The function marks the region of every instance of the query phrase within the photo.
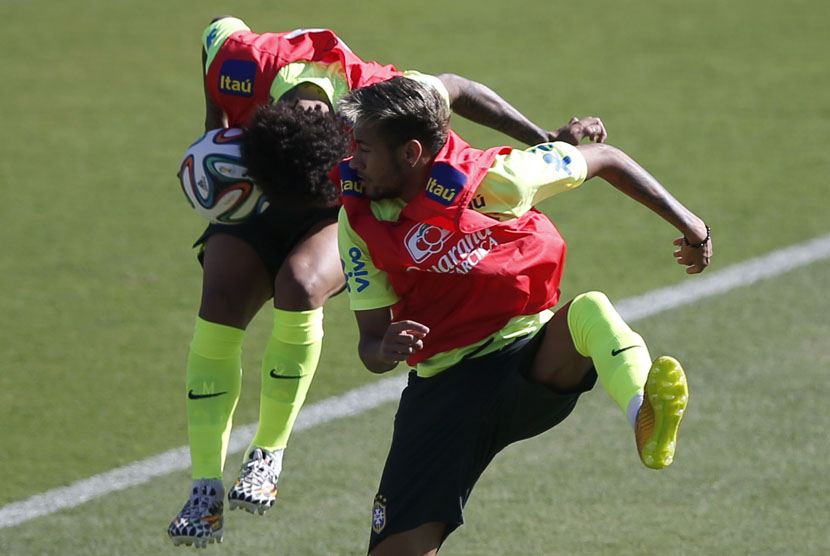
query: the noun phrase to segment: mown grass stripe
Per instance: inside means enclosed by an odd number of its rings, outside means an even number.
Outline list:
[[[633,322],[707,298],[722,294],[830,257],[830,234],[813,239],[688,280],[679,284],[651,291],[643,295],[618,301],[614,304],[626,320]],[[148,482],[156,477],[189,468],[189,447],[183,446],[107,472],[0,507],[0,528],[10,527],[78,505],[101,496]],[[304,407],[295,423],[295,433],[342,418],[357,415],[398,398],[405,384],[405,373],[396,375]],[[229,452],[239,452],[246,448],[255,431],[256,423],[236,428],[230,440]]]

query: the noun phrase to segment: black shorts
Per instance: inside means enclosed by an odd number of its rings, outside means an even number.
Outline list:
[[[558,394],[540,384],[531,382],[524,377],[534,358],[544,335],[544,329],[534,336],[519,339],[501,350],[478,358],[468,358],[433,377],[422,378],[411,372],[396,415],[392,442],[374,503],[369,551],[387,536],[412,529],[428,522],[446,523],[445,537],[463,523],[463,509],[477,480],[495,455],[509,444],[541,434],[558,424],[571,413],[580,395],[592,388],[596,381],[596,373],[592,370],[574,393]]]
[[[335,207],[302,211],[288,211],[272,205],[262,214],[237,224],[222,224],[210,223],[198,240],[194,243],[194,247],[200,246],[197,256],[200,262],[203,263],[205,241],[214,234],[227,234],[242,239],[254,249],[266,267],[273,282],[280,268],[287,257],[309,230],[319,222],[329,220],[336,223],[339,207]]]

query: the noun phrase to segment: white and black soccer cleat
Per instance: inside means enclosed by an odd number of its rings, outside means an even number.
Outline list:
[[[278,492],[277,485],[282,465],[282,449],[272,452],[259,448],[253,448],[241,469],[239,476],[228,494],[229,506],[231,510],[240,508],[252,513],[263,514],[274,505]]]
[[[190,498],[168,528],[168,534],[175,546],[183,544],[189,546],[194,545],[198,548],[204,548],[209,544],[216,542],[221,543],[223,539],[223,511],[224,489],[220,479],[203,479],[193,482]]]

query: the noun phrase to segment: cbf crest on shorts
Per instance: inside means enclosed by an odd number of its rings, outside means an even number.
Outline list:
[[[387,500],[383,495],[378,494],[375,499],[372,512],[372,528],[375,534],[380,534],[386,525],[386,506]]]

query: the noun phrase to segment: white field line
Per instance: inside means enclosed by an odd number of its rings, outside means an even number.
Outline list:
[[[830,234],[691,279],[676,285],[658,289],[640,296],[624,299],[614,304],[624,318],[630,322],[645,318],[772,277],[826,258],[830,258]],[[148,482],[156,477],[190,468],[189,447],[183,446],[107,472],[0,507],[0,529],[13,526],[72,507],[101,496]],[[388,402],[397,400],[406,382],[406,374],[400,374],[307,406],[302,409],[296,421],[294,431],[298,432],[342,418],[359,414]],[[231,437],[228,453],[242,452],[254,436],[256,424],[236,428]]]

